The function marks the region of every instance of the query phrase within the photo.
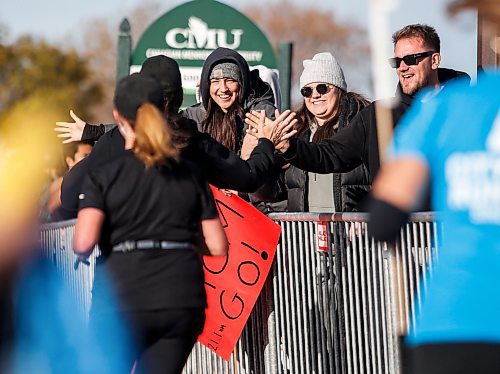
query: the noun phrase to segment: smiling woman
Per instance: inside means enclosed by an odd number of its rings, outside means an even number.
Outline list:
[[[200,91],[202,102],[186,109],[185,116],[197,122],[199,130],[210,134],[214,139],[235,152],[240,153],[243,143],[246,126],[244,122],[244,114],[253,110],[265,110],[268,117],[274,118],[274,96],[271,87],[262,81],[257,70],[250,71],[247,61],[236,51],[226,48],[216,48],[207,58],[204,63],[201,76]]]
[[[328,52],[315,54],[312,59],[303,60],[304,69],[300,78],[301,93],[304,98],[303,104],[297,112],[297,124],[295,128],[298,138],[306,142],[319,143],[335,134],[341,129],[347,127],[355,115],[370,103],[363,97],[356,93],[347,91],[347,84],[342,69],[333,55]],[[347,173],[321,174],[300,169],[292,165],[285,165],[282,170],[277,181],[269,183],[256,193],[261,200],[277,203],[275,210],[282,209],[286,203],[286,210],[293,212],[306,211],[323,213],[354,211],[358,203],[366,194],[370,188],[370,178],[367,166],[361,165]]]
[[[342,69],[332,54],[326,52],[316,54],[312,59],[303,61],[304,70],[300,78],[301,93],[304,98],[303,103],[297,114],[299,120],[297,128],[299,138],[317,143],[333,135],[341,128],[347,126],[356,113],[368,105],[368,101],[360,95],[352,92],[347,92],[347,85]],[[287,193],[289,211],[312,211],[317,212],[352,211],[356,205],[370,187],[368,173],[365,167],[361,166],[348,173],[340,174],[321,174],[306,172],[291,165],[284,173],[284,182]]]
[[[239,99],[241,87],[240,84],[237,80],[230,78],[223,77],[225,78],[212,78],[210,82],[210,93],[211,97],[224,113],[227,113],[231,106]]]
[[[242,129],[237,122],[237,118],[242,116],[243,110],[240,103],[240,99],[243,95],[242,88],[242,79],[240,69],[236,63],[232,62],[223,62],[212,67],[209,77],[209,95],[206,118],[203,121],[203,130],[211,134],[217,140],[229,148],[236,151],[238,148],[238,143],[242,136]]]

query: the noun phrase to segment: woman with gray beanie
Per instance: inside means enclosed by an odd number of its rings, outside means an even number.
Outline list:
[[[300,139],[317,143],[333,135],[340,129],[349,125],[350,120],[369,103],[366,99],[359,94],[347,91],[347,85],[341,66],[330,52],[323,52],[303,61],[304,69],[300,78],[301,93],[304,98],[302,105],[297,112],[298,123],[296,127]],[[278,201],[287,200],[287,211],[329,212],[352,211],[370,187],[368,172],[363,165],[348,173],[320,174],[304,171],[293,166],[290,166],[282,172],[274,189],[263,188],[257,194],[261,199]]]

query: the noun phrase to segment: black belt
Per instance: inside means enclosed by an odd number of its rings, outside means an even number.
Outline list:
[[[118,244],[112,247],[112,252],[128,252],[136,250],[149,249],[195,249],[195,247],[192,243],[184,242],[169,241],[149,240],[141,240],[137,241],[125,241]]]

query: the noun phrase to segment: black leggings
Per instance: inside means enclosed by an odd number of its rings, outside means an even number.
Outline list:
[[[122,315],[127,323],[132,327],[133,342],[136,347],[136,354],[131,354],[129,362],[124,362],[120,372],[129,373],[136,362],[135,374],[149,373],[177,374],[181,372],[197,339],[198,335],[202,332],[205,320],[205,308],[186,308],[184,309],[169,309],[154,311],[142,311],[124,312]],[[108,325],[109,319],[103,315],[95,314],[91,322],[94,328],[99,329]],[[107,347],[112,351],[114,343],[119,345],[119,342],[114,342]]]
[[[181,372],[192,349],[196,341],[198,336],[202,331],[205,319],[205,312],[203,307],[199,309],[173,309],[160,311],[127,313],[126,317],[130,319],[137,332],[139,347],[139,358],[136,373],[168,373],[177,374]]]

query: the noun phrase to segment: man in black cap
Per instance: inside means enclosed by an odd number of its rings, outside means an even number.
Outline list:
[[[171,104],[169,107],[173,113],[177,114],[182,103],[182,99],[173,106],[172,100],[178,92],[182,91],[182,80],[178,65],[176,61],[163,55],[159,55],[147,59],[142,66],[141,70],[141,74],[149,75],[156,79],[162,86],[165,100],[169,100]],[[63,122],[57,122],[58,125],[63,126],[60,131],[67,130],[60,137],[68,137],[69,126],[73,125],[83,131],[79,136],[79,129],[75,131],[77,137],[80,136],[82,140],[89,141],[96,141],[108,131],[115,127],[115,124],[103,125],[88,125],[71,111],[70,113],[75,122],[74,124]],[[75,139],[67,139],[71,141]]]

